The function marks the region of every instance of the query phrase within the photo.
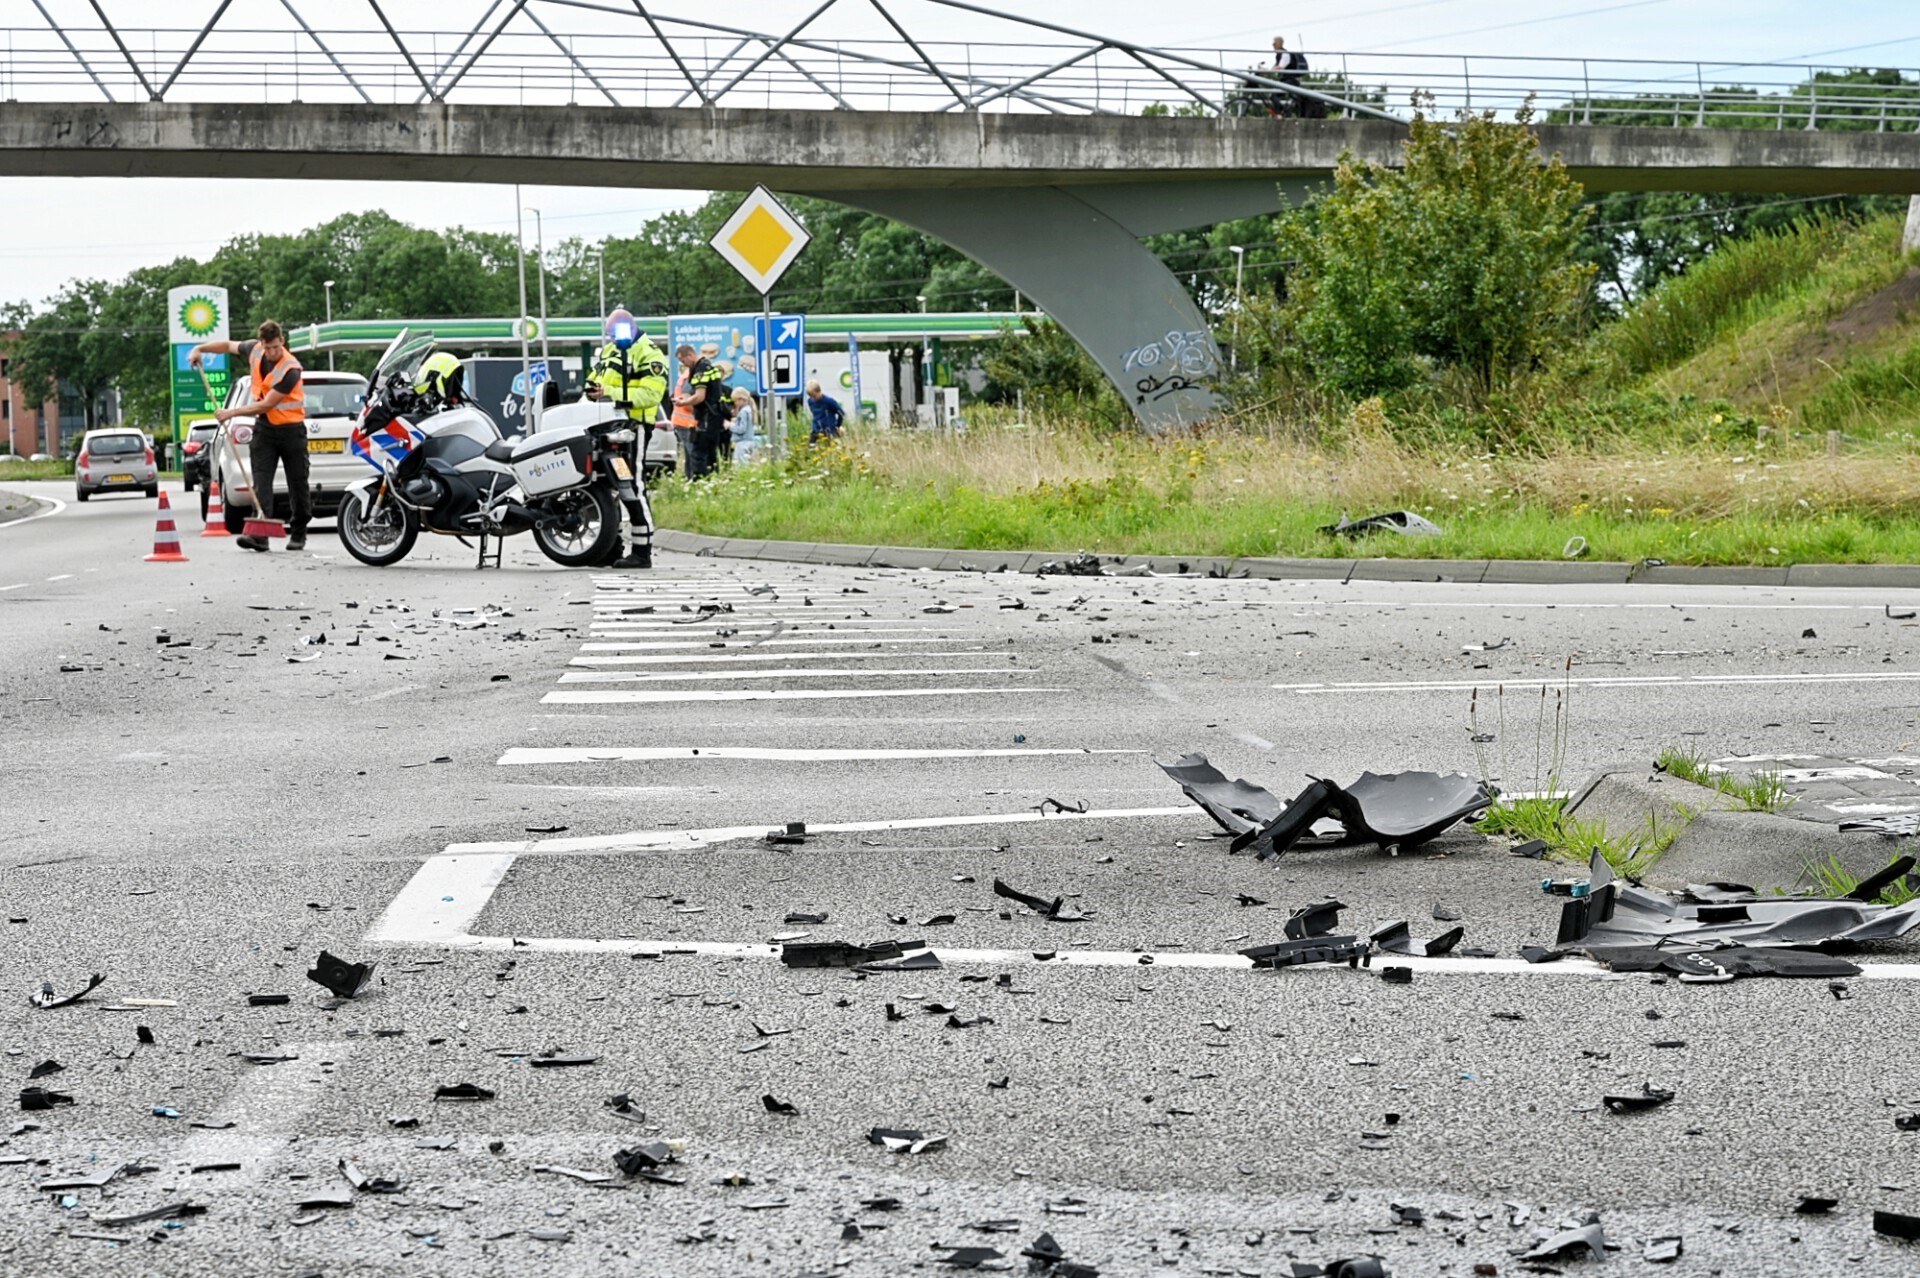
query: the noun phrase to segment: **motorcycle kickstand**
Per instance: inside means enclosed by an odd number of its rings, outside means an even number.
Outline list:
[[[475,567],[477,571],[487,567],[489,555],[488,548],[489,535],[484,527],[479,533],[478,556]],[[504,546],[504,537],[495,537],[492,553],[492,566],[499,570],[502,566],[502,557]]]

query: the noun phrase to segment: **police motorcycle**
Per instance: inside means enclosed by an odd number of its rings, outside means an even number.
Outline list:
[[[382,355],[348,446],[377,473],[347,488],[338,515],[339,536],[348,553],[365,564],[386,567],[409,554],[421,532],[478,540],[480,566],[500,564],[501,540],[528,531],[544,555],[563,566],[598,566],[617,556],[620,548],[619,501],[633,497],[633,471],[627,460],[635,438],[629,423],[613,421],[561,426],[517,438],[503,438],[493,419],[466,399],[461,368],[451,355],[438,352],[433,334],[402,329]]]

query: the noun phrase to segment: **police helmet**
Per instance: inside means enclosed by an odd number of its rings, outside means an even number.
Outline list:
[[[622,307],[614,310],[607,316],[603,330],[606,340],[624,352],[639,341],[641,336],[639,325],[631,313],[626,308]]]

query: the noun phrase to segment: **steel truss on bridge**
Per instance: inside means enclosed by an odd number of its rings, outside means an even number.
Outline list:
[[[1136,115],[1153,104],[1200,114],[1263,112],[1272,94],[1317,99],[1342,115],[1396,118],[1419,95],[1439,110],[1513,111],[1531,102],[1564,122],[1900,130],[1920,128],[1920,73],[1879,73],[1884,83],[1837,82],[1845,66],[1312,51],[1314,73],[1287,83],[1260,69],[1267,55],[1248,49],[1152,47],[959,0],[768,0],[756,12],[787,12],[792,20],[767,31],[677,13],[637,0],[171,0],[164,6],[105,0],[1,0],[0,97],[39,101],[85,87],[111,101],[508,102],[520,105],[722,106],[949,112],[986,110]],[[171,19],[194,12],[193,25],[151,25],[159,8]]]

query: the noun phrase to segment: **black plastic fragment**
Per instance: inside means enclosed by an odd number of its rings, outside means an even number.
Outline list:
[[[615,1164],[624,1174],[635,1176],[648,1172],[674,1161],[671,1149],[663,1140],[644,1143],[617,1151],[612,1158]]]
[[[268,993],[266,994],[248,994],[247,999],[249,1006],[277,1006],[290,1004],[291,996],[283,993]]]
[[[96,1217],[92,1223],[103,1228],[120,1228],[156,1220],[184,1219],[204,1215],[208,1209],[205,1205],[184,1201],[177,1201],[145,1211],[129,1215],[103,1218]]]
[[[1610,1095],[1603,1096],[1602,1103],[1610,1112],[1621,1114],[1645,1111],[1667,1104],[1673,1100],[1675,1094],[1670,1090],[1655,1087],[1650,1083],[1646,1083],[1640,1094]]]
[[[65,1067],[56,1060],[49,1059],[33,1066],[28,1073],[28,1079],[33,1080],[49,1076],[62,1071]]]
[[[1397,966],[1384,966],[1379,971],[1382,981],[1391,984],[1409,985],[1413,983],[1414,977],[1413,971],[1409,968]]]
[[[1237,835],[1258,829],[1278,817],[1285,807],[1284,803],[1268,791],[1243,779],[1229,780],[1208,762],[1206,755],[1197,752],[1184,755],[1172,764],[1156,761],[1163,771],[1179,785],[1185,795],[1203,809],[1228,833]]]
[[[22,1111],[31,1112],[45,1111],[61,1106],[70,1106],[76,1103],[71,1095],[35,1086],[22,1089],[19,1095],[19,1107]]]
[[[1338,913],[1346,907],[1337,900],[1329,899],[1293,910],[1284,926],[1284,934],[1289,940],[1329,934],[1338,926]]]
[[[985,1263],[1003,1259],[1003,1253],[989,1247],[959,1247],[948,1250],[948,1254],[940,1257],[939,1263],[955,1268],[968,1269],[977,1269]]]
[[[1280,813],[1264,825],[1239,834],[1231,843],[1230,850],[1235,853],[1251,850],[1262,861],[1286,852],[1310,832],[1313,824],[1332,811],[1339,788],[1330,781],[1315,779],[1288,803]]]
[[[496,1094],[492,1090],[470,1083],[437,1086],[434,1096],[435,1101],[462,1102],[492,1101]]]
[[[1255,969],[1277,969],[1312,963],[1343,963],[1355,968],[1370,957],[1371,945],[1353,936],[1319,936],[1287,941],[1244,949],[1239,952],[1253,961]]]
[[[1875,1233],[1908,1241],[1920,1241],[1920,1216],[1876,1209],[1873,1216],[1873,1229]]]
[[[1643,1253],[1643,1260],[1648,1263],[1659,1264],[1673,1263],[1681,1258],[1684,1252],[1683,1239],[1679,1236],[1666,1236],[1648,1240]]]
[[[72,994],[66,995],[56,995],[51,981],[43,981],[40,990],[29,998],[30,1005],[43,1010],[53,1009],[72,1005],[83,1000],[107,979],[104,974],[93,974],[84,988]]]
[[[1882,871],[1862,881],[1846,894],[1846,899],[1872,903],[1889,887],[1908,875],[1916,864],[1916,859],[1909,855],[1900,857]]]
[[[1533,859],[1543,859],[1550,847],[1544,839],[1533,839],[1515,846],[1510,851],[1511,856]]]
[[[377,965],[369,963],[353,963],[339,958],[322,949],[315,962],[315,966],[307,972],[308,979],[322,986],[340,998],[351,999],[364,991]]]
[[[878,941],[863,945],[837,941],[788,942],[781,945],[781,961],[789,967],[853,967],[900,957],[909,950],[923,948],[923,942]]]
[[[1034,912],[1051,921],[1072,922],[1085,921],[1091,916],[1066,903],[1064,897],[1057,896],[1050,899],[1029,894],[1013,888],[996,878],[993,885],[993,891],[996,896],[1021,903]]]
[[[1809,1195],[1802,1195],[1794,1209],[1795,1214],[1806,1215],[1821,1215],[1830,1213],[1839,1203],[1840,1199],[1828,1197]]]
[[[1464,929],[1456,927],[1430,940],[1422,941],[1412,938],[1408,924],[1402,920],[1382,925],[1372,933],[1370,939],[1373,945],[1383,951],[1411,956],[1439,957],[1451,953],[1464,936]]]
[[[789,1102],[780,1100],[769,1093],[762,1096],[762,1103],[765,1111],[771,1114],[792,1116],[799,1113],[798,1107]]]
[[[530,1063],[533,1068],[562,1068],[594,1065],[600,1059],[598,1055],[543,1053],[532,1058]]]

